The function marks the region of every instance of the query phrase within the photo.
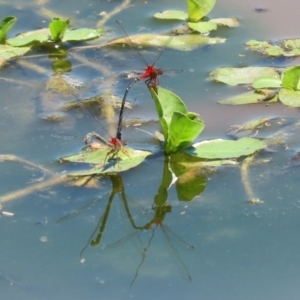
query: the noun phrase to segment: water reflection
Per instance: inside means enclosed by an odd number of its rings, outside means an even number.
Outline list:
[[[119,195],[128,219],[134,231],[130,234],[111,244],[105,245],[105,248],[109,248],[115,246],[119,246],[134,237],[139,241],[141,258],[136,268],[135,274],[130,284],[131,287],[139,275],[140,269],[144,264],[152,242],[158,229],[160,229],[164,239],[168,253],[168,255],[172,260],[181,276],[187,281],[191,282],[192,278],[187,267],[184,262],[178,250],[177,245],[186,250],[194,250],[193,246],[189,244],[182,238],[171,230],[171,229],[163,224],[165,219],[166,215],[172,211],[172,206],[165,203],[160,206],[154,203],[151,210],[151,214],[146,214],[147,221],[137,225],[137,219],[141,216],[133,217],[132,210],[127,199],[125,191],[122,177],[118,175],[112,175],[110,177],[112,184],[112,190],[106,205],[104,212],[100,218],[97,225],[80,253],[81,262],[84,262],[83,255],[88,246],[97,247],[101,245],[103,236],[105,232],[107,223],[115,196]],[[90,209],[100,201],[100,198],[95,198],[82,207],[63,217],[58,220],[57,223],[61,223],[77,216],[78,214]],[[142,233],[147,233],[147,240],[145,244],[141,235],[146,236]],[[138,220],[139,224],[142,221]],[[141,212],[145,216],[146,215]]]

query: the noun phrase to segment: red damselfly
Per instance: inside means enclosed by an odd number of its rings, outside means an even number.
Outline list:
[[[128,143],[124,140],[118,139],[117,137],[113,137],[108,141],[101,136],[97,133],[93,131],[87,134],[84,139],[85,144],[90,146],[91,150],[99,149],[103,149],[103,145],[108,148],[108,150],[103,163],[104,165],[108,157],[115,158],[119,151],[122,151],[128,158],[129,156],[128,152],[124,148]],[[86,108],[85,103],[86,102],[88,103],[93,101],[89,101],[95,98],[94,102],[98,102],[98,98],[101,98],[102,100],[101,110],[108,111],[106,115],[107,115],[107,120],[108,124],[112,123],[111,120],[114,113],[111,104],[106,100],[100,96],[97,96],[90,99],[82,100],[81,101],[74,91],[70,93],[77,99],[75,103],[76,105],[73,104],[74,107],[78,106],[82,108],[90,115],[93,120],[97,122],[97,124],[103,127],[99,120],[92,115],[90,111]],[[97,139],[102,144],[96,143],[91,143],[93,138]],[[67,82],[71,80],[67,76],[63,79]],[[69,103],[66,107],[73,107]]]
[[[140,58],[146,66],[143,73],[139,76],[134,79],[127,87],[124,94],[119,114],[119,119],[117,129],[117,133],[116,137],[118,140],[122,140],[121,135],[122,128],[123,112],[127,96],[129,91],[134,84],[139,81],[146,78],[145,82],[148,87],[155,88],[159,83],[159,76],[164,73],[163,69],[154,67],[157,61],[158,61],[166,47],[169,43],[173,36],[172,34],[165,43],[164,47],[161,49],[155,58],[153,63],[150,66],[145,59],[138,50],[134,48],[133,43],[123,27],[120,22],[116,20],[115,21],[122,33],[123,33],[128,45]]]

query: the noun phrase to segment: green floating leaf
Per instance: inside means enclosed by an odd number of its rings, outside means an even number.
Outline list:
[[[8,16],[2,20],[0,24],[0,43],[2,43],[6,38],[6,36],[15,23],[16,23],[17,19],[16,17],[12,16]]]
[[[188,11],[188,15],[189,21],[193,22],[197,22],[198,21],[208,14],[213,8],[215,6],[216,0],[189,0],[187,1]]]
[[[251,47],[253,49],[257,49],[270,47],[272,45],[268,42],[264,41],[260,42],[262,41],[253,40],[251,40],[247,42],[246,45],[247,46]]]
[[[239,26],[239,22],[237,18],[218,18],[214,19],[210,19],[210,22],[216,23],[217,25],[231,27],[237,27]]]
[[[217,102],[221,104],[234,105],[242,105],[247,104],[260,103],[263,101],[265,101],[275,97],[277,95],[272,94],[273,97],[270,98],[270,96],[268,94],[260,93],[256,91],[252,91],[239,95],[226,99]],[[274,99],[273,98],[274,102],[278,100]]]
[[[279,98],[282,103],[289,106],[294,107],[300,107],[300,91],[289,90],[289,89],[282,88],[279,92]]]
[[[281,79],[272,77],[265,76],[257,78],[253,81],[252,86],[255,89],[272,88],[280,88],[282,83]]]
[[[267,48],[266,48],[264,53],[270,56],[275,56],[273,57],[279,56],[283,56],[285,54],[282,48],[278,46],[271,46]]]
[[[96,175],[110,173],[118,173],[126,171],[137,166],[143,162],[147,156],[151,155],[152,153],[148,151],[141,150],[137,150],[130,148],[125,147],[117,153],[114,153],[114,159],[109,159],[113,154],[108,155],[110,149],[87,151],[72,155],[60,158],[61,161],[77,162],[78,163],[94,164],[95,165],[92,169],[75,172],[67,175],[73,176],[77,176]],[[104,161],[106,163],[103,165]]]
[[[207,22],[200,22],[196,23],[188,22],[188,27],[195,31],[202,33],[202,34],[207,33],[213,30],[216,30],[217,28],[217,24],[209,21]]]
[[[282,40],[278,42],[274,43],[270,43],[265,41],[261,42],[253,40],[250,41],[245,44],[250,47],[253,51],[256,51],[264,54],[270,56],[285,56],[287,57],[296,56],[300,55],[300,39],[288,39],[286,40]]]
[[[231,140],[222,140],[220,139],[200,142],[185,150],[188,154],[202,158],[209,159],[218,159],[235,158],[250,155],[256,151],[264,149],[267,145],[265,141],[260,140],[253,138],[246,137],[235,141]]]
[[[37,43],[37,42],[40,43],[46,42],[48,39],[48,35],[42,34],[38,34],[32,34],[24,36],[19,36],[7,40],[7,44],[8,44],[15,47],[19,47],[31,45]]]
[[[183,20],[183,21],[187,20],[188,16],[188,14],[186,12],[178,10],[166,10],[168,11],[164,11],[161,13],[156,13],[155,12],[154,17],[158,19],[162,19],[173,20],[171,19],[179,20]]]
[[[61,41],[69,25],[71,19],[61,20],[58,18],[53,18],[52,22],[50,22],[49,27],[51,35],[53,41]]]
[[[294,66],[296,67],[291,67],[284,70],[282,74],[282,87],[288,89],[296,90],[300,90],[300,66]]]
[[[1,64],[3,60],[7,60],[11,58],[23,55],[30,50],[30,47],[24,47],[20,48],[14,47],[7,45],[0,45],[0,64]]]
[[[287,39],[289,40],[284,40],[283,43],[285,48],[289,50],[291,50],[300,49],[300,39]]]
[[[192,35],[172,36],[171,41],[169,36],[165,36],[150,34],[140,34],[138,35],[131,35],[130,38],[134,46],[151,47],[164,47],[172,49],[183,51],[190,51],[195,49],[200,46],[208,44],[213,44],[224,43],[227,39],[215,38],[210,38],[200,35],[195,35],[197,34]],[[106,44],[107,46],[114,45],[123,45],[128,43],[126,38],[120,38],[112,41]]]
[[[213,70],[210,74],[210,79],[228,84],[229,85],[247,84],[251,84],[255,80],[260,77],[266,77],[279,78],[279,74],[277,72],[275,68],[267,67],[255,67],[237,68],[227,67],[223,67],[218,69]]]
[[[101,29],[81,28],[82,29],[70,30],[66,30],[66,31],[62,39],[63,42],[70,41],[83,41],[97,38],[102,35],[103,35],[105,31]]]

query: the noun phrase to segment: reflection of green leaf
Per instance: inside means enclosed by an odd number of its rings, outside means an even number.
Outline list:
[[[103,34],[104,34],[104,30],[100,29],[82,28],[74,30],[66,30],[66,31],[62,39],[63,42],[70,41],[82,41],[87,40],[94,39],[98,37]]]
[[[281,86],[281,79],[267,76],[263,76],[258,78],[253,81],[252,85],[254,89],[271,88],[280,88]]]
[[[282,103],[289,106],[294,107],[300,107],[300,91],[296,91],[288,89],[282,88],[279,92],[279,98]]]
[[[207,22],[197,22],[199,23],[188,22],[188,26],[193,30],[202,33],[207,33],[213,30],[216,30],[217,28],[217,24],[209,21]]]
[[[235,141],[231,140],[220,140],[222,139],[205,141],[198,143],[187,149],[184,151],[190,154],[201,158],[212,159],[238,158],[237,157],[249,155],[259,150],[263,149],[267,146],[265,141],[258,140],[258,139],[246,137]]]
[[[126,171],[137,166],[143,162],[147,156],[151,155],[150,151],[136,150],[128,147],[124,148],[124,152],[121,150],[113,156],[117,159],[109,160],[108,156],[107,156],[109,149],[89,151],[81,152],[77,154],[64,157],[60,158],[61,161],[77,162],[78,163],[95,164],[94,168],[87,170],[80,171],[68,175],[73,176],[78,176],[93,175],[109,173],[118,173]],[[113,154],[108,155],[111,157]],[[103,165],[104,161],[106,163]]]
[[[218,101],[218,103],[222,104],[233,105],[240,105],[256,103],[261,103],[262,101],[271,100],[271,98],[273,102],[277,102],[276,95],[272,94],[273,97],[272,98],[267,94],[260,93],[255,91],[251,91],[233,97]]]
[[[282,87],[288,89],[296,90],[300,90],[300,66],[296,66],[294,67],[286,68],[282,74]]]
[[[169,159],[166,155],[165,158],[163,166],[163,175],[161,183],[158,189],[158,191],[154,198],[154,202],[156,206],[162,206],[166,204],[168,200],[168,190],[172,184],[172,180],[173,180],[171,171],[169,168]]]
[[[188,13],[189,21],[193,22],[197,22],[198,21],[208,14],[213,8],[215,5],[216,0],[188,0],[187,3],[188,9]]]
[[[172,36],[171,41],[169,36],[165,36],[150,34],[140,34],[138,35],[131,35],[130,38],[134,46],[145,47],[165,47],[182,51],[190,51],[195,49],[200,46],[208,44],[213,44],[224,43],[227,39],[217,38],[209,38],[205,36],[197,35],[192,35]],[[123,38],[119,38],[112,41],[106,44],[107,46],[114,45],[123,45],[127,43],[127,39]]]
[[[177,194],[180,201],[192,201],[195,197],[199,195],[205,190],[208,178],[204,176],[198,176],[198,169],[194,169],[188,172],[187,172],[177,179],[176,184],[175,182]]]
[[[70,72],[72,68],[72,65],[70,61],[61,59],[55,59],[52,64],[52,68],[55,74],[62,74],[68,72]]]
[[[231,85],[246,84],[250,84],[256,79],[260,77],[265,77],[279,78],[279,74],[276,72],[275,68],[267,67],[255,67],[237,68],[227,67],[223,67],[213,70],[209,75],[211,79]]]
[[[183,20],[183,21],[187,19],[188,17],[187,13],[183,11],[177,10],[166,10],[168,11],[164,11],[161,13],[155,13],[154,16],[155,18],[160,19],[167,19],[173,20],[171,19],[179,20]]]
[[[13,26],[17,20],[18,19],[12,16],[8,16],[1,21],[0,26],[0,43],[2,43],[5,39],[7,34]]]

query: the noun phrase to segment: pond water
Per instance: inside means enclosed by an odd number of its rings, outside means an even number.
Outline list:
[[[292,148],[280,147],[278,152],[264,152],[259,158],[270,162],[251,165],[246,171],[236,166],[219,168],[217,172],[204,175],[205,191],[191,201],[179,201],[178,191],[174,185],[168,191],[168,205],[161,210],[152,210],[164,178],[164,156],[157,154],[135,169],[122,173],[122,177],[99,178],[97,188],[76,187],[63,183],[55,185],[43,185],[54,173],[56,178],[76,167],[58,161],[59,157],[79,151],[83,146],[82,139],[91,129],[105,133],[100,124],[94,122],[86,111],[79,109],[65,113],[61,122],[51,122],[46,120],[65,99],[45,93],[45,86],[52,74],[52,61],[43,50],[36,50],[29,58],[16,60],[1,69],[0,152],[0,199],[9,194],[12,200],[1,203],[3,212],[12,212],[14,216],[0,215],[1,230],[0,286],[2,299],[209,299],[298,299],[300,274],[298,264],[300,259],[298,229],[300,224],[299,171],[298,167],[284,169],[288,159],[296,153],[299,147],[298,139],[292,139]],[[243,43],[251,39],[262,40],[297,37],[299,22],[296,0],[288,0],[281,4],[270,0],[261,4],[250,1],[223,0],[218,2],[210,17],[239,17],[241,26],[233,29],[222,29],[213,35],[228,38],[226,43],[185,52],[165,50],[158,63],[159,67],[167,69],[183,69],[183,73],[161,77],[161,85],[181,96],[191,111],[199,113],[207,126],[200,138],[225,138],[227,128],[261,116],[291,117],[298,118],[299,110],[276,103],[270,105],[220,106],[217,101],[237,93],[239,89],[211,82],[207,78],[212,69],[223,66],[275,65],[282,66],[295,64],[295,60],[271,60],[245,50]],[[120,5],[122,1],[52,1],[43,5],[18,1],[0,1],[2,17],[10,14],[19,18],[11,34],[41,28],[56,14],[71,18],[73,27],[96,27],[101,12],[109,12]],[[70,75],[83,81],[86,87],[84,97],[94,96],[95,91],[105,87],[121,97],[128,82],[124,76],[113,77],[121,72],[143,68],[142,63],[126,49],[70,51],[69,58],[73,65]],[[114,19],[121,20],[128,33],[164,31],[177,24],[172,22],[159,22],[150,17],[156,12],[168,9],[185,9],[184,1],[135,0],[129,7],[110,18],[105,27],[111,30],[111,38],[117,36]],[[124,118],[139,117],[148,120],[156,119],[152,100],[144,84],[139,82],[130,91],[129,100],[136,100],[134,110],[126,110]],[[147,143],[147,147],[154,148],[149,136],[130,128],[124,128],[123,136],[131,143]],[[263,202],[250,205],[245,181],[250,181],[254,195]],[[90,66],[77,61],[77,54],[89,57]],[[155,50],[143,51],[150,62],[155,56]],[[47,71],[40,72],[27,66],[31,62]],[[58,138],[59,135],[79,136],[82,140]],[[12,193],[27,190],[38,184],[39,188],[23,194]],[[106,75],[90,65],[102,65]],[[153,132],[159,127],[155,124],[146,129]],[[42,167],[51,171],[49,175]]]

